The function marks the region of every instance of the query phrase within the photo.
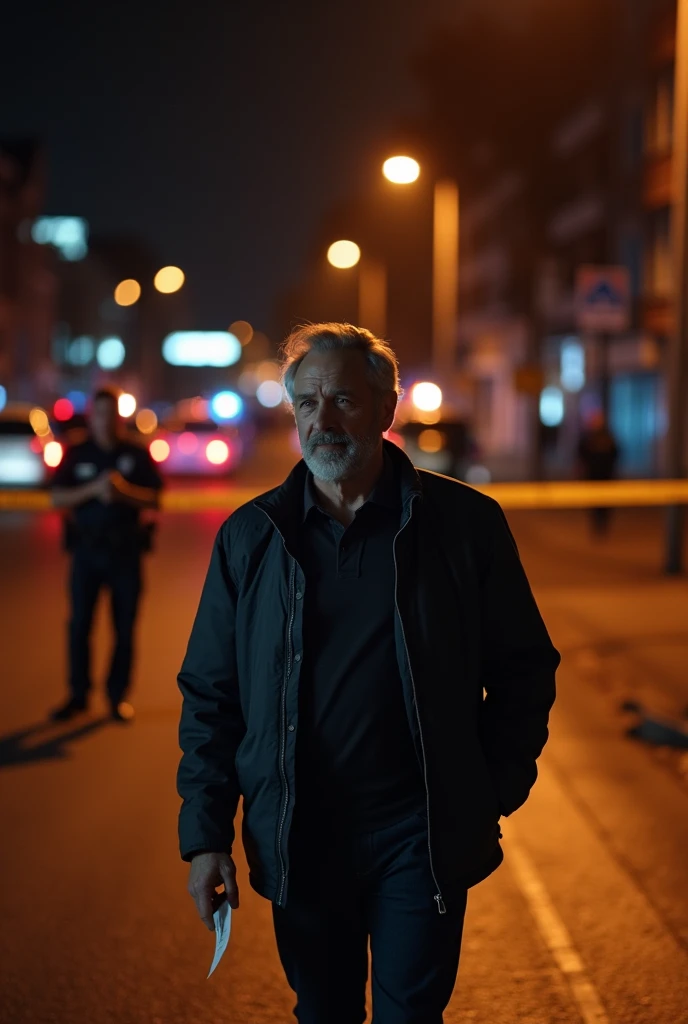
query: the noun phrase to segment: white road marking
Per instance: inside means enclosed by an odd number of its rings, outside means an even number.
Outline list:
[[[538,928],[558,967],[568,984],[585,1024],[611,1024],[595,986],[588,977],[582,960],[572,941],[564,923],[558,913],[530,856],[514,837],[512,829],[508,827],[507,862],[512,870],[519,888],[527,901]],[[501,824],[506,837],[507,830]]]

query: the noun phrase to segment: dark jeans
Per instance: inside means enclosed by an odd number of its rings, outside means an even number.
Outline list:
[[[289,982],[298,999],[294,1013],[300,1024],[361,1024],[365,1019],[365,992],[368,970],[368,939],[371,947],[373,1024],[440,1024],[456,980],[467,897],[466,890],[443,894],[447,912],[440,915],[430,870],[425,817],[415,815],[395,825],[376,832],[345,837],[314,832],[311,838],[299,825],[290,843],[289,887],[286,908],[272,907],[279,954]]]
[[[107,684],[108,699],[115,705],[123,700],[129,687],[133,652],[133,633],[141,587],[141,558],[138,551],[80,547],[74,551],[70,578],[71,616],[69,627],[70,688],[73,698],[85,700],[91,687],[90,670],[90,636],[94,610],[100,590],[105,586],[110,592],[112,615],[116,638]]]

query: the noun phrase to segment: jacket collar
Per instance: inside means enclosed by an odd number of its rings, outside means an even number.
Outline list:
[[[306,465],[302,458],[296,465],[283,483],[253,503],[268,514],[270,518],[284,536],[297,526],[303,516],[303,501],[308,473]],[[408,457],[396,444],[383,439],[385,459],[389,459],[399,484],[402,507],[405,511],[413,498],[422,494],[422,485],[419,475]]]

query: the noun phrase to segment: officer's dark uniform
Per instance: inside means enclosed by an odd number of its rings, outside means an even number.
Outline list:
[[[71,619],[69,625],[70,688],[72,699],[85,703],[90,687],[90,636],[93,614],[99,592],[103,586],[109,588],[116,641],[107,684],[108,699],[115,708],[124,699],[129,685],[133,651],[133,630],[141,588],[141,554],[149,548],[150,531],[141,523],[139,509],[116,499],[108,505],[94,498],[72,509],[66,519],[66,546],[73,554],[70,583],[71,601]],[[161,489],[162,480],[147,450],[129,442],[118,440],[112,450],[105,450],[89,439],[68,449],[52,480],[53,488],[69,488],[87,483],[107,470],[116,470],[127,482],[140,487]]]

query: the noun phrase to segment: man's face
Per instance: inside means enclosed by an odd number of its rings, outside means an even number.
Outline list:
[[[91,433],[97,443],[108,445],[112,444],[116,438],[119,421],[118,411],[116,401],[108,397],[102,397],[94,401],[90,416],[89,422]]]
[[[310,352],[298,367],[294,383],[294,410],[301,448],[305,462],[315,477],[326,482],[342,481],[355,475],[364,469],[381,445],[382,434],[392,425],[397,397],[392,393],[382,395],[371,386],[367,377],[365,356],[356,350],[340,350],[325,353]]]

